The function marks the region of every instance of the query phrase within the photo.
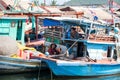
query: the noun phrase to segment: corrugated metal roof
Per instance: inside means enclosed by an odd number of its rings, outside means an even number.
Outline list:
[[[62,11],[66,11],[64,10],[69,11],[73,11],[78,12],[82,12],[81,7],[79,6],[68,6],[70,7],[66,7],[59,9]]]
[[[22,8],[26,8],[25,9],[29,7],[29,5],[30,1],[28,0],[21,0],[18,2],[18,6],[19,4]],[[8,5],[14,6],[15,4],[14,0],[4,0],[4,2]]]
[[[6,10],[7,6],[7,4],[2,0],[0,0],[0,7],[1,11]]]
[[[20,1],[15,3],[14,0],[4,0],[4,1],[7,5],[11,5],[14,9],[15,7],[15,10],[20,11],[25,11],[38,12],[42,12],[46,13],[46,11],[42,9],[38,6],[32,6],[32,10],[31,8],[32,2],[31,4],[30,0],[18,0]]]
[[[28,0],[20,0],[19,4],[23,9],[28,10],[29,6],[30,7],[29,3],[31,2]]]
[[[51,13],[62,13],[57,7],[49,6],[42,6],[44,7],[40,7],[42,8],[48,12]]]
[[[25,8],[27,8],[26,4],[27,5],[26,2],[23,2],[23,0],[20,0],[20,2],[16,5],[14,0],[4,0],[4,1],[7,5],[9,5],[17,10],[20,10]],[[22,6],[24,6],[23,8]],[[26,1],[26,0],[25,0]],[[19,4],[19,5],[18,5]]]
[[[100,8],[84,8],[82,9],[84,12],[84,16],[89,18],[92,19],[93,19],[94,14],[96,16],[98,16],[98,18],[103,20],[106,19],[112,19],[112,15],[106,11]],[[94,13],[93,15],[91,12],[91,11]]]
[[[47,13],[47,11],[46,11],[40,7],[38,6],[34,6],[32,10],[29,9],[30,12],[36,12]]]
[[[13,6],[14,4],[14,0],[4,0],[4,2],[8,5],[9,5]]]

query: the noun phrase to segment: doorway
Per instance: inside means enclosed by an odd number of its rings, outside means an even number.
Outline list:
[[[23,27],[22,24],[23,26],[22,22],[23,24],[22,20],[18,20],[17,25],[17,33],[16,40],[18,40],[18,41],[22,39],[22,38],[23,29],[22,31]]]

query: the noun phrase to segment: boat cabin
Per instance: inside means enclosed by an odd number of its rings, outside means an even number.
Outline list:
[[[105,24],[98,22],[91,21],[86,19],[85,19],[67,18],[48,18],[44,19],[44,26],[47,26],[46,33],[45,32],[46,41],[53,43],[60,44],[66,46],[69,53],[70,57],[76,59],[74,58],[83,57],[89,57],[91,59],[97,60],[105,58],[112,58],[117,55],[116,54],[115,52],[116,48],[115,45],[116,45],[114,37],[115,36],[111,34],[112,29],[113,31],[112,27],[109,26]],[[72,30],[70,29],[75,28],[75,32],[76,31],[79,36],[80,37],[74,38],[72,38],[71,35]],[[76,32],[75,34],[74,32],[74,37],[76,34]]]
[[[23,44],[24,44],[24,38],[25,34],[24,31],[25,33],[25,29],[26,21],[27,17],[19,17],[13,16],[15,17],[11,16],[6,16],[8,17],[4,16],[2,17],[0,17],[0,36],[9,36],[14,39]]]

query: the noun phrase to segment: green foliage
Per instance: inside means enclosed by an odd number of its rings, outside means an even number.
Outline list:
[[[39,0],[35,0],[33,1],[35,6],[39,6]]]
[[[51,5],[52,6],[56,6],[57,4],[56,5],[57,1],[56,0],[52,0]]]
[[[41,3],[41,6],[45,6],[46,4],[45,3]]]
[[[86,5],[108,5],[108,0],[71,0],[63,4],[66,5],[70,5],[68,6],[73,5],[79,5],[77,6]],[[120,0],[114,0],[114,2],[118,3],[119,4],[120,4]]]

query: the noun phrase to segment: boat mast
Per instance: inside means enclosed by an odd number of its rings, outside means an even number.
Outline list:
[[[113,11],[113,0],[108,0],[109,7],[109,11],[111,14],[112,18],[112,22],[113,26],[115,26],[114,22]]]
[[[46,0],[44,0],[44,6],[46,6]]]
[[[108,0],[109,8],[110,12],[113,7],[113,0]]]

